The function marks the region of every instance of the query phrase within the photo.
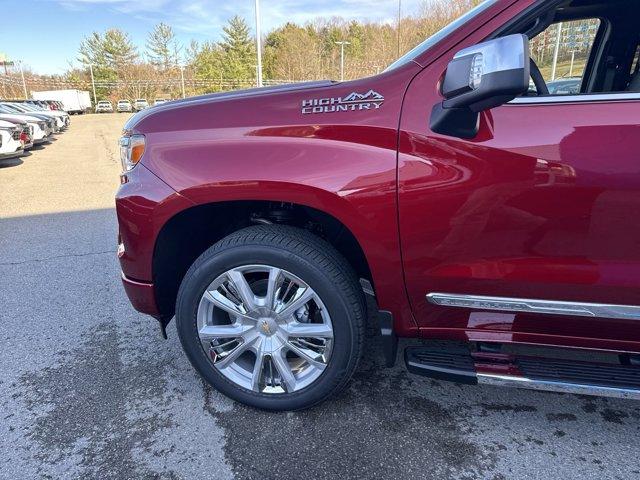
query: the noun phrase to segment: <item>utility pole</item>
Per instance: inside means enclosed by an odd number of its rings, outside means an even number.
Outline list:
[[[25,100],[28,99],[28,96],[26,84],[23,67],[23,62],[21,61],[19,61],[20,70],[21,74],[23,87],[24,95]]]
[[[398,8],[397,29],[397,57],[395,58],[400,58],[401,54],[401,1],[403,0],[398,0]]]
[[[181,77],[182,95],[182,99],[186,98],[185,88],[184,71],[184,65],[180,65]]]
[[[259,0],[255,0],[255,5],[256,27],[255,26],[256,34],[257,63],[257,87],[262,87],[263,85],[262,61],[261,32],[260,12],[259,5]]]
[[[552,68],[551,79],[552,81],[556,79],[557,66],[560,46],[562,35],[563,23],[561,22],[557,24],[558,31],[557,35]]]
[[[94,106],[97,105],[97,97],[96,93],[95,82],[92,64],[89,64],[91,80],[92,84],[93,95],[94,99]]]
[[[341,46],[341,65],[340,69],[341,75],[341,82],[345,81],[344,80],[344,49],[345,45],[350,45],[351,43],[352,42],[344,41],[335,42],[335,43]]]

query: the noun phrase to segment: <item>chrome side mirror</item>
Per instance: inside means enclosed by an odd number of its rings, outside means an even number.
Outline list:
[[[529,42],[526,35],[515,34],[486,42],[460,51],[449,64],[440,90],[445,99],[433,108],[431,119],[431,128],[434,132],[462,138],[472,138],[478,133],[479,113],[506,103],[529,90],[530,66]]]

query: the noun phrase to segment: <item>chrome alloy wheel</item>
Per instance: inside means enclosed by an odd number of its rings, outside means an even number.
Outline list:
[[[200,300],[197,313],[197,326],[199,338],[203,348],[215,369],[235,384],[255,392],[274,394],[295,392],[304,388],[318,379],[325,369],[331,356],[334,333],[329,313],[314,290],[293,274],[275,267],[263,265],[251,265],[232,269],[217,277],[206,289]]]

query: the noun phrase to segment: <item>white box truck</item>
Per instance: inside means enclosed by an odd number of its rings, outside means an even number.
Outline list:
[[[90,93],[87,91],[73,90],[54,90],[50,91],[31,92],[34,100],[53,100],[62,102],[64,106],[65,111],[70,114],[81,114],[91,109],[91,104]]]

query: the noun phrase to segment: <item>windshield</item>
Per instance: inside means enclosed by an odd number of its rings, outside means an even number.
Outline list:
[[[24,113],[24,110],[19,109],[17,106],[13,105],[4,104],[3,106],[10,111],[16,112],[19,113]]]
[[[388,67],[385,71],[392,70],[412,61],[453,32],[484,11],[495,4],[498,0],[486,0],[457,19],[433,35],[403,56]]]

